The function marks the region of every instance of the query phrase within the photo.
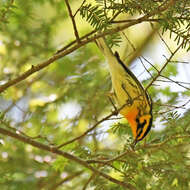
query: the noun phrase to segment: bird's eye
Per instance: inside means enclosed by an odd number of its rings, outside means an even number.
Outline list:
[[[139,118],[137,116],[136,121],[138,124],[139,122]]]
[[[137,125],[138,123],[140,126],[144,126],[147,122],[146,119],[141,119],[141,117],[139,121],[139,118],[136,118]]]

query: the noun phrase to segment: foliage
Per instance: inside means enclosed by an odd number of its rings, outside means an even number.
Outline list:
[[[138,190],[181,189],[186,190],[190,189],[189,154],[190,133],[189,86],[189,81],[181,81],[186,74],[182,72],[181,65],[187,66],[187,78],[189,78],[188,66],[185,61],[189,59],[183,47],[187,52],[190,48],[190,16],[189,1],[161,0],[130,0],[116,1],[112,0],[80,1],[68,1],[72,11],[72,17],[65,2],[57,0],[5,0],[0,2],[0,90],[4,84],[12,84],[3,90],[0,96],[0,147],[0,189],[11,190],[33,189],[82,190],[112,190],[134,189]],[[154,124],[150,133],[145,140],[137,144],[134,151],[131,146],[132,135],[127,121],[119,115],[111,114],[114,109],[107,95],[111,87],[111,82],[107,64],[101,53],[93,42],[100,35],[105,36],[109,46],[119,52],[124,50],[127,57],[125,62],[139,78],[145,87],[149,86],[148,91],[153,101]],[[69,158],[57,153],[54,149],[73,155]],[[30,143],[34,141],[50,148],[45,150],[41,147]],[[102,172],[117,180],[116,183],[101,175]],[[14,136],[2,133],[1,128],[16,134]],[[154,51],[156,47],[164,49],[164,59],[161,60],[163,51]],[[136,56],[133,63],[128,61],[131,54]],[[23,76],[23,72],[27,76],[19,81],[14,82],[18,77]],[[121,181],[129,184],[128,188],[121,186]],[[47,61],[51,62],[42,69],[41,65]],[[92,171],[89,167],[96,168],[100,173]],[[76,32],[72,19],[76,21]],[[32,71],[28,76],[25,71]],[[41,68],[35,72],[31,69]],[[150,40],[143,40],[139,37],[146,38]],[[77,31],[80,39],[77,41]],[[156,53],[155,59],[150,59]],[[159,126],[163,130],[156,130]],[[73,157],[79,159],[78,163]],[[149,32],[156,29],[155,33]],[[146,77],[141,80],[141,75]],[[140,29],[135,26],[140,25]],[[149,23],[144,25],[142,22]],[[121,31],[125,32],[124,36]]]
[[[168,5],[170,5],[168,1],[164,2],[162,1],[158,1],[144,0],[140,2],[135,0],[133,1],[129,1],[125,0],[120,2],[111,0],[103,1],[97,0],[97,5],[87,4],[83,5],[80,10],[81,16],[87,20],[95,29],[102,30],[106,30],[110,28],[117,17],[121,14],[128,14],[134,17],[136,14],[143,15],[155,13],[152,17],[153,21],[159,22],[163,33],[169,29],[171,38],[172,33],[176,34],[175,41],[179,44],[183,40],[183,48],[190,49],[190,36],[189,38],[190,22],[189,24],[190,15],[189,2],[185,1],[179,1],[175,2],[174,6],[173,6],[168,9],[163,14],[157,9]]]

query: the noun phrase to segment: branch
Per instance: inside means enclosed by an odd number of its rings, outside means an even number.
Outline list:
[[[166,67],[176,53],[182,46],[183,45],[183,41],[170,56],[166,62],[163,66],[158,72],[158,73],[153,79],[147,86],[145,89],[146,92],[147,90],[156,80],[161,74],[162,72]]]
[[[160,143],[154,144],[145,144],[137,148],[136,150],[139,150],[145,148],[158,148],[164,145],[170,141],[174,139],[178,139],[189,138],[190,136],[190,134],[186,134],[188,135],[174,135],[169,137],[165,140]],[[106,164],[112,163],[112,162],[120,159],[128,154],[134,153],[132,154],[135,154],[138,158],[138,154],[136,152],[129,149],[119,155],[111,159],[105,160],[87,160],[86,162],[90,164],[96,163],[103,164],[100,166],[108,165]],[[189,126],[189,123],[188,124]]]
[[[74,142],[75,141],[80,139],[87,135],[87,134],[93,130],[101,123],[109,119],[111,116],[116,115],[118,114],[121,109],[127,105],[128,104],[124,104],[121,108],[117,109],[115,109],[112,113],[100,120],[96,123],[90,128],[87,130],[82,134],[77,137],[73,138],[73,139],[62,144],[56,147],[59,148],[60,148],[64,146]]]
[[[137,19],[125,19],[127,20],[123,20],[111,21],[111,23],[115,24],[128,23],[133,21]],[[164,18],[158,18],[152,19],[150,18],[149,20],[149,18],[143,21],[148,22],[157,22],[164,21]],[[188,17],[173,17],[174,19],[179,20],[185,20],[189,21],[190,18]]]
[[[96,174],[94,172],[89,178],[83,187],[82,190],[86,190],[89,184],[96,176]],[[99,166],[98,167],[99,169]]]
[[[168,77],[161,75],[159,76],[162,77],[168,80],[168,81],[165,82],[171,82],[177,84],[177,85],[182,87],[186,89],[186,90],[190,90],[190,88],[187,87],[181,84],[182,82],[183,84],[183,82],[175,81]],[[159,80],[162,81],[163,83],[163,80]],[[186,84],[187,84],[188,83],[186,83]],[[184,84],[185,84],[185,83],[184,83]]]
[[[137,19],[128,19],[126,20],[119,20],[110,22],[113,24],[116,24],[127,23],[135,21]],[[143,20],[146,22],[158,22],[162,20],[164,20],[160,18],[158,19],[149,19]]]
[[[77,177],[83,173],[84,172],[80,171],[78,172],[77,172],[72,175],[66,177],[59,182],[53,185],[49,190],[55,190],[56,189],[64,183],[71,180],[76,177]]]
[[[81,5],[77,10],[73,16],[75,17],[80,10],[82,6],[83,6],[86,1],[87,0],[83,0],[83,3],[82,1]]]
[[[127,155],[128,154],[134,154],[138,156],[134,150],[131,150],[129,149],[124,152],[120,154],[113,158],[104,160],[87,160],[87,163],[91,164],[94,163],[98,163],[103,165],[104,166],[105,165],[113,162],[120,159],[121,158]]]
[[[156,81],[167,82],[169,82],[174,83],[188,90],[190,90],[190,88],[187,87],[181,84],[188,84],[189,86],[190,83],[183,82],[177,81],[175,81],[171,79],[170,78],[165,76],[161,74],[159,76],[164,78],[168,80],[167,81],[159,79],[159,80]],[[159,70],[149,61],[145,58],[146,57],[140,56],[148,63],[159,73]],[[172,53],[172,52],[167,44],[165,44],[171,53]],[[170,60],[169,60],[169,62],[174,62]],[[189,62],[185,62],[183,63],[187,63]]]
[[[51,57],[48,60],[41,63],[36,66],[32,66],[31,69],[28,70],[19,76],[14,79],[9,81],[2,85],[0,85],[0,93],[4,91],[8,88],[22,81],[27,78],[31,75],[43,69],[54,62],[55,61],[73,52],[86,44],[94,41],[95,40],[104,36],[119,32],[130,27],[134,25],[139,24],[143,22],[150,17],[153,16],[159,12],[159,13],[164,11],[174,3],[174,0],[170,0],[169,3],[162,7],[163,6],[160,7],[155,11],[151,13],[141,17],[129,23],[114,28],[103,32],[93,36],[91,38],[87,38],[82,41],[74,46],[72,48],[71,46],[77,42],[75,41],[71,42],[69,46],[66,47],[69,49],[63,48],[63,52],[62,50],[60,50]],[[88,34],[84,35],[86,36],[90,36],[90,34],[92,34],[96,31],[93,31]],[[85,37],[83,36],[81,39],[82,39]]]
[[[190,102],[190,98],[189,100],[182,104],[183,105],[178,106],[167,104],[160,104],[155,102],[154,104],[164,107],[171,107],[176,109],[181,108],[186,109],[184,107]]]
[[[174,139],[189,138],[190,136],[190,135],[180,135],[182,136],[178,135],[173,135],[175,136],[172,136],[168,138],[164,141],[160,143],[156,144],[145,144],[144,147],[147,148],[155,148],[160,147],[164,145],[170,141]]]
[[[68,0],[65,0],[65,1],[69,14],[70,17],[73,25],[74,33],[76,37],[77,42],[80,43],[80,40],[78,32],[76,25],[76,23],[73,15],[72,12],[71,8],[69,4]]]
[[[23,142],[31,145],[42,150],[43,150],[54,153],[61,156],[65,157],[65,158],[75,162],[87,168],[98,175],[99,175],[107,179],[112,182],[117,184],[125,188],[132,190],[136,190],[136,188],[130,184],[122,181],[120,181],[102,172],[91,166],[85,161],[73,155],[63,151],[59,150],[58,148],[46,145],[33,140],[33,139],[17,134],[6,129],[0,127],[0,134],[6,135],[16,139]]]

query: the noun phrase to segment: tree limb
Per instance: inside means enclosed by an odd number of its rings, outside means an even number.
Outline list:
[[[75,162],[87,168],[98,175],[99,175],[107,179],[112,182],[117,184],[125,188],[132,190],[136,190],[136,188],[130,184],[122,181],[120,181],[106,174],[91,166],[85,161],[73,155],[66,152],[62,151],[55,147],[46,145],[33,140],[33,139],[23,136],[8,130],[0,127],[0,134],[6,135],[16,139],[23,142],[31,145],[42,150],[43,150],[54,153],[55,154],[65,157],[65,158]]]
[[[55,190],[64,183],[73,179],[76,177],[77,177],[83,173],[84,172],[81,171],[77,172],[71,175],[66,177],[57,183],[55,184],[50,188],[48,189],[51,190]]]
[[[8,88],[24,80],[34,73],[39,71],[43,69],[54,62],[55,61],[73,52],[86,44],[94,41],[95,40],[104,36],[119,32],[130,27],[134,25],[139,24],[143,22],[149,18],[149,17],[153,16],[158,13],[165,11],[169,7],[173,5],[175,1],[173,0],[171,0],[163,6],[157,7],[159,8],[155,11],[139,18],[129,23],[125,24],[121,26],[118,26],[114,28],[103,32],[93,36],[91,38],[87,38],[82,41],[74,46],[73,47],[69,47],[75,43],[75,41],[70,44],[70,46],[67,46],[67,49],[63,48],[65,50],[61,51],[61,50],[56,53],[51,57],[47,60],[35,66],[33,66],[28,70],[19,76],[14,79],[9,81],[2,85],[0,85],[0,94]],[[93,32],[90,33],[94,33],[94,30]],[[88,36],[88,35],[89,34],[85,35]],[[82,36],[81,40],[83,38]]]

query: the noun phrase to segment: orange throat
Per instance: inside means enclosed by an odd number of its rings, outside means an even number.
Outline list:
[[[128,121],[132,130],[133,136],[135,140],[137,135],[136,131],[137,127],[136,118],[138,114],[138,112],[139,112],[137,108],[133,108],[125,115],[124,116]]]

